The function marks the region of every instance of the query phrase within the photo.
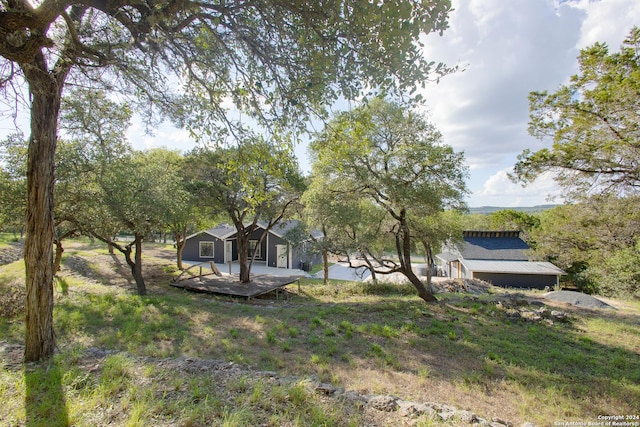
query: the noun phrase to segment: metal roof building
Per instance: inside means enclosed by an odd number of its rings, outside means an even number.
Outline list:
[[[560,276],[566,273],[549,262],[528,260],[527,252],[530,248],[519,236],[519,231],[464,231],[462,243],[450,248],[437,256],[448,276],[454,278],[474,278],[484,280],[498,286],[524,288],[534,288],[541,289],[557,286]]]

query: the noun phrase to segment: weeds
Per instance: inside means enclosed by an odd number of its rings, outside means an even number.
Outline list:
[[[60,353],[51,367],[38,367],[29,372],[0,370],[0,418],[14,425],[37,425],[46,415],[73,424],[149,425],[155,421],[169,425],[362,425],[361,413],[336,401],[324,402],[300,384],[278,384],[245,376],[226,383],[214,380],[215,372],[168,372],[156,361],[181,356],[220,360],[302,378],[314,376],[348,389],[375,390],[417,400],[433,400],[471,408],[479,398],[505,418],[545,425],[557,420],[581,420],[605,413],[638,413],[640,397],[639,319],[637,312],[595,314],[577,311],[571,324],[550,325],[511,321],[496,307],[481,300],[461,300],[459,312],[446,305],[426,305],[415,297],[411,288],[386,284],[331,283],[324,287],[314,280],[302,281],[303,293],[283,305],[242,304],[227,299],[186,293],[150,282],[149,297],[138,297],[109,286],[99,289],[71,276],[63,276],[68,293],[65,297],[61,283],[57,285],[54,316]],[[12,343],[22,342],[24,321],[3,311],[0,318],[2,339]],[[23,272],[23,265],[0,266],[2,295]],[[117,352],[86,366],[83,353],[90,346]],[[66,260],[94,253],[89,245]],[[432,419],[417,419],[417,425],[432,425]],[[57,413],[53,402],[64,403]],[[100,410],[108,417],[96,421]]]

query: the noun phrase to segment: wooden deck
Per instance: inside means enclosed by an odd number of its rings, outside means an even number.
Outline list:
[[[172,286],[195,292],[218,294],[250,299],[276,290],[276,298],[279,290],[290,284],[298,282],[299,287],[299,276],[282,277],[269,275],[254,275],[249,283],[240,283],[235,275],[205,275],[201,276],[182,280],[172,283]]]

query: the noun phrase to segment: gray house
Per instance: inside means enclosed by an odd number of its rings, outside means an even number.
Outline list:
[[[546,287],[553,287],[558,284],[560,276],[566,273],[549,262],[537,261],[529,261],[526,251],[531,248],[521,239],[518,231],[463,231],[463,243],[450,247],[442,253],[437,255],[438,261],[448,277],[455,278],[474,278],[483,280],[498,286],[508,287],[544,289]]]
[[[313,264],[321,262],[321,254],[314,250],[311,237],[300,243],[295,244],[288,240],[287,233],[300,225],[298,220],[289,220],[275,224],[260,243],[260,239],[266,228],[266,224],[260,222],[249,238],[249,257],[255,252],[255,263],[260,263],[272,267],[295,269],[308,268]],[[221,224],[213,228],[196,233],[187,237],[185,247],[183,251],[183,259],[187,261],[202,262],[212,261],[219,264],[238,261],[237,232],[234,226],[227,224]],[[312,234],[314,238],[321,238],[321,234],[313,230]]]

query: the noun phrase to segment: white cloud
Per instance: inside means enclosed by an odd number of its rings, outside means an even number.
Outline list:
[[[532,206],[553,203],[562,203],[564,200],[561,193],[550,174],[545,174],[541,176],[535,181],[525,187],[519,184],[514,183],[509,179],[508,174],[512,169],[508,168],[497,172],[486,180],[480,190],[474,193],[470,201],[472,206],[502,206],[506,207],[527,206]]]
[[[606,42],[611,50],[617,50],[633,26],[640,24],[640,2],[636,1],[622,0],[592,1],[581,0],[571,3],[572,6],[585,11],[586,16],[581,28],[581,34],[577,47],[582,48],[593,44],[596,42]]]
[[[188,131],[184,129],[179,129],[172,126],[168,123],[163,123],[150,134],[147,133],[140,119],[138,117],[127,130],[125,135],[134,148],[140,150],[154,148],[165,147],[171,149],[177,149],[183,151],[187,151],[194,147],[196,144],[190,136]]]
[[[474,206],[489,197],[501,205],[513,206],[514,200],[525,202],[544,199],[535,199],[535,190],[527,190],[528,197],[514,198],[518,194],[526,194],[507,180],[498,178],[515,163],[523,149],[539,150],[547,145],[528,135],[528,93],[538,90],[555,90],[577,72],[577,58],[580,49],[597,41],[607,42],[612,50],[616,51],[634,23],[640,22],[640,3],[636,0],[609,0],[605,1],[571,0],[565,1],[493,0],[454,1],[455,10],[450,18],[450,27],[442,37],[431,35],[425,39],[425,56],[431,60],[462,65],[465,70],[441,79],[439,84],[429,84],[423,94],[428,102],[432,120],[443,134],[445,143],[464,153],[471,172],[469,187],[475,193],[469,203]]]

